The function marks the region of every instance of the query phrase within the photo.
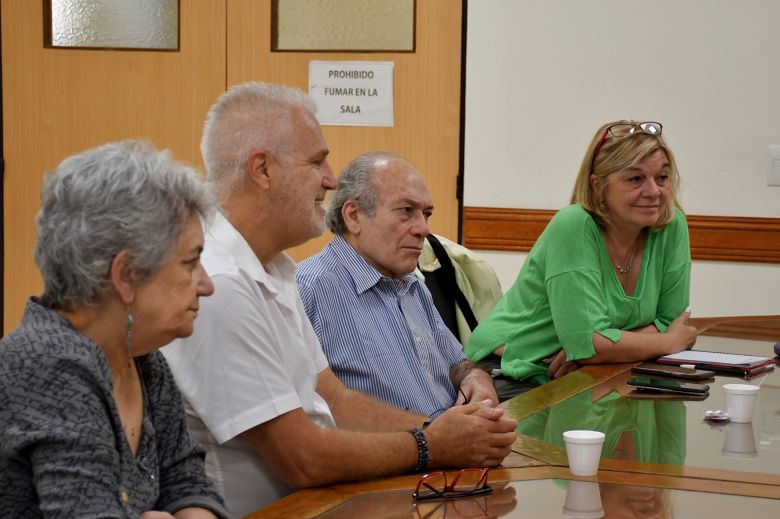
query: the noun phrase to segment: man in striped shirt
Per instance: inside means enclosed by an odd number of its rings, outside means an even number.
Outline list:
[[[420,173],[406,160],[386,152],[370,152],[357,157],[342,172],[335,195],[326,215],[327,223],[336,236],[320,253],[302,262],[297,268],[296,279],[306,312],[320,341],[333,371],[347,386],[404,409],[434,416],[453,405],[468,401],[497,400],[491,377],[465,358],[460,344],[443,322],[424,283],[414,272],[428,229],[428,221],[433,209],[431,196]]]

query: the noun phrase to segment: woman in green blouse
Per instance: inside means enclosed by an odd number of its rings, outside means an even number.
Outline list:
[[[569,206],[556,213],[530,252],[515,283],[472,334],[465,351],[472,360],[480,360],[493,353],[500,355],[503,374],[520,380],[541,384],[585,364],[640,361],[683,350],[695,344],[697,329],[687,325],[689,310],[690,252],[687,224],[677,198],[679,179],[674,156],[664,140],[660,122],[620,121],[605,124],[596,132],[581,165]]]

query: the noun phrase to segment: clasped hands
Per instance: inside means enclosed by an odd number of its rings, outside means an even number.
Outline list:
[[[450,408],[435,419],[425,431],[428,440],[431,462],[438,467],[473,467],[496,466],[511,452],[512,445],[516,438],[517,421],[505,416],[505,410],[496,406],[492,401],[486,399]]]

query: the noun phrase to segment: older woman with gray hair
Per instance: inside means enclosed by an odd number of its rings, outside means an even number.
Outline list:
[[[223,501],[205,474],[202,451],[189,435],[181,400],[166,362],[157,349],[176,338],[191,335],[200,297],[210,295],[214,288],[199,261],[204,239],[200,221],[213,211],[212,197],[193,171],[141,141],[103,145],[68,158],[47,179],[43,187],[35,257],[44,281],[44,295],[29,299],[20,326],[0,341],[0,507],[8,516],[105,517],[226,517]]]

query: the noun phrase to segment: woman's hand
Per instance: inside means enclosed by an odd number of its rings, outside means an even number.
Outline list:
[[[676,318],[670,324],[665,334],[672,339],[670,342],[670,350],[666,354],[676,353],[690,348],[695,344],[698,334],[698,329],[693,326],[688,325],[688,320],[691,314],[690,307],[688,307]]]
[[[574,361],[566,361],[566,352],[562,348],[557,354],[552,357],[543,360],[548,366],[548,378],[555,379],[561,377],[570,372],[579,369],[580,366]]]

